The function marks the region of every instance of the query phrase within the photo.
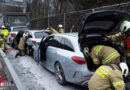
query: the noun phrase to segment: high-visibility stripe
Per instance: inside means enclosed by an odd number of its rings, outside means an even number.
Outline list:
[[[94,62],[98,62],[99,60],[100,59],[96,58],[95,57]]]
[[[102,66],[100,68],[96,70],[96,73],[102,77],[102,78],[109,77],[110,79],[110,74],[107,72],[110,70],[108,70]]]
[[[127,53],[127,56],[130,57],[130,53]]]
[[[96,50],[96,52],[97,57],[99,53],[103,46],[104,45],[96,45],[98,46],[94,47],[95,52]]]
[[[124,81],[118,81],[120,82],[116,82],[112,83],[114,87],[115,86],[124,85],[125,84]]]
[[[103,60],[103,64],[109,61],[116,56],[120,54],[116,51],[117,52],[114,52],[112,53]]]

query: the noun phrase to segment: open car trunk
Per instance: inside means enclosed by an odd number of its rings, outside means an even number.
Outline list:
[[[119,51],[119,54],[120,52],[122,58],[124,58],[124,55],[122,51],[119,47],[115,45],[111,42],[104,41],[103,39],[104,37],[113,33],[115,33],[119,32],[119,28],[118,30],[120,24],[124,19],[129,17],[128,13],[119,11],[103,11],[99,12],[96,12],[87,14],[85,18],[83,18],[82,23],[82,27],[79,33],[78,32],[79,41],[78,39],[81,49],[82,53],[84,51],[82,50],[86,47],[90,47],[89,48],[90,51],[94,45],[105,45],[110,46],[114,48]],[[88,68],[90,69],[88,70],[94,71],[98,66],[95,65],[92,61],[90,56],[88,56],[88,57],[84,55],[86,59]],[[123,59],[122,60],[123,62]]]

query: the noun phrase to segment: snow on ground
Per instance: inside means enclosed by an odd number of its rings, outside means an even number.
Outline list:
[[[18,56],[16,59],[15,56],[18,51],[14,50],[9,52],[8,51],[7,55],[14,68],[16,72],[20,78],[21,80],[27,88],[27,90],[86,90],[86,88],[70,84],[66,85],[67,86],[62,86],[58,84],[53,73],[50,72],[44,68],[42,67],[44,66],[38,65],[37,64],[31,57],[27,56]]]

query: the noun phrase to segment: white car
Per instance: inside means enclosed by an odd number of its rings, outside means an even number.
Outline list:
[[[38,43],[38,45],[41,41],[42,37],[46,37],[52,33],[48,30],[28,30],[24,32],[25,36],[27,33],[29,35],[27,39],[25,44],[26,54],[28,55],[32,55],[32,48],[33,44]]]
[[[8,37],[7,43],[9,43],[11,45],[15,36],[16,36],[19,31],[24,31],[29,29],[25,26],[18,26],[16,27],[11,27],[10,29],[10,33]]]

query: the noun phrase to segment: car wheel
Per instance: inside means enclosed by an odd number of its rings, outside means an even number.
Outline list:
[[[55,75],[56,79],[59,84],[64,85],[66,84],[66,80],[65,77],[64,72],[60,63],[56,63],[55,66]]]

